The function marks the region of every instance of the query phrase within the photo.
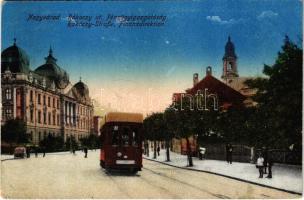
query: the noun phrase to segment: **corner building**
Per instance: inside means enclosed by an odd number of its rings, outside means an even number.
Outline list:
[[[68,73],[63,69],[57,65],[57,60],[53,55],[52,49],[49,50],[49,54],[45,59],[45,63],[34,70],[30,70],[30,61],[25,51],[18,47],[15,40],[14,44],[1,52],[1,78],[2,100],[2,113],[1,122],[2,126],[8,119],[22,119],[26,124],[27,133],[32,143],[37,145],[42,140],[49,135],[57,136],[62,136],[65,142],[69,136],[74,136],[77,142],[81,137],[86,137],[93,132],[93,106],[92,101],[89,95],[89,90],[86,84],[80,81],[73,85],[70,83]]]

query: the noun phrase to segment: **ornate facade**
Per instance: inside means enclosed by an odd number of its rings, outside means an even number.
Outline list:
[[[52,48],[49,51],[49,55],[45,58],[46,62],[34,70],[30,70],[30,65],[29,58],[23,49],[17,46],[16,40],[13,45],[5,49],[1,55],[1,67],[2,111],[1,124],[4,124],[7,120],[19,118],[23,120],[26,124],[27,131],[33,144],[38,144],[45,137],[50,134],[54,136],[62,136],[65,141],[67,137],[74,136],[76,140],[89,135],[93,130],[93,106],[87,85],[80,81],[73,85],[69,82],[69,76],[66,71],[57,65],[57,61],[53,54]]]

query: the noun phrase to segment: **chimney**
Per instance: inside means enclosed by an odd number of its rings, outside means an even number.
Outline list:
[[[211,66],[208,66],[206,69],[206,76],[212,76],[212,70]]]
[[[199,81],[199,77],[198,73],[194,73],[193,76],[193,86],[195,86]]]

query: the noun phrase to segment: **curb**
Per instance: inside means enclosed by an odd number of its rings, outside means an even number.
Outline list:
[[[251,181],[246,180],[235,177],[230,176],[222,174],[216,173],[217,172],[212,172],[204,170],[201,170],[189,168],[177,166],[167,163],[163,161],[159,161],[149,158],[143,157],[144,159],[156,162],[173,167],[186,170],[201,172],[207,173],[224,177],[240,181],[256,185],[269,188],[274,189],[285,192],[293,194],[302,195],[302,193],[297,192],[289,190],[279,188],[271,186],[266,185],[264,184],[258,183]]]

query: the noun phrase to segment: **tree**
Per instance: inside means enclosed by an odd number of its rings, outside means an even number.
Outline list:
[[[100,139],[97,135],[93,134],[91,134],[87,137],[81,138],[80,141],[82,146],[86,146],[92,149],[92,148],[96,148],[100,146]]]
[[[66,138],[66,142],[65,143],[66,149],[71,149],[69,150],[76,149],[78,148],[78,144],[74,136],[70,136]]]
[[[166,152],[166,161],[169,162],[170,160],[170,141],[174,136],[176,133],[176,129],[175,125],[176,121],[176,113],[174,109],[170,107],[166,109],[164,113],[164,121],[166,128],[165,140]]]
[[[64,144],[63,137],[60,136],[56,137],[50,134],[42,140],[40,141],[39,146],[44,147],[47,152],[51,152],[61,150],[64,146]]]
[[[301,140],[302,142],[302,77],[303,51],[286,36],[282,49],[278,54],[275,63],[271,66],[265,65],[263,72],[267,77],[250,80],[245,83],[252,88],[256,88],[257,92],[254,98],[258,103],[256,114],[260,118],[256,119],[260,122],[254,122],[261,128],[258,134],[265,139],[267,145],[277,148],[283,147],[287,147],[292,144],[293,144],[300,149],[302,148]]]
[[[153,114],[147,117],[144,121],[145,139],[153,140],[154,145],[154,154],[153,158],[155,159],[157,154],[156,151],[157,141],[163,140],[165,138],[166,130],[166,125],[164,119],[163,113],[153,113]]]
[[[176,120],[174,124],[174,127],[176,135],[177,136],[186,140],[187,157],[188,161],[188,166],[191,167],[193,166],[193,162],[191,148],[190,144],[189,137],[194,135],[195,133],[196,127],[197,127],[194,119],[196,118],[195,113],[192,109],[190,103],[190,101],[186,100],[183,102],[176,102],[176,108],[175,106],[176,112],[176,116],[175,118]]]
[[[28,137],[26,133],[26,126],[23,120],[19,119],[10,119],[12,120],[8,120],[1,128],[1,133],[2,131],[1,138],[1,139],[9,143],[27,143],[28,141]]]

